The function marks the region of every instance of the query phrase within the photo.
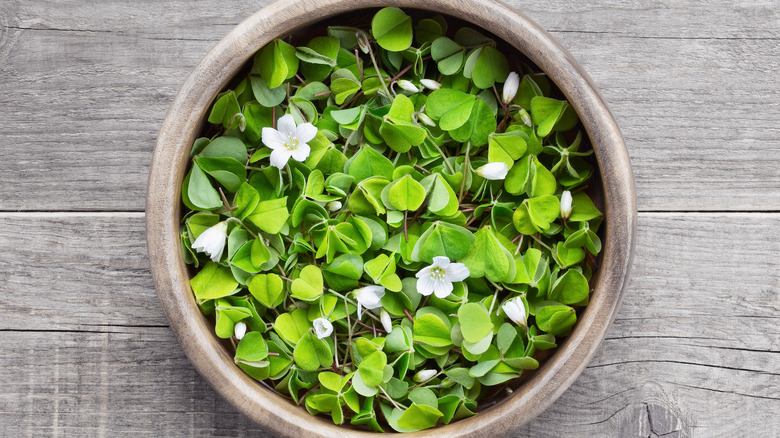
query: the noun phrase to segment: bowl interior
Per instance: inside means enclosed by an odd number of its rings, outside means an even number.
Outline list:
[[[371,433],[338,426],[314,416],[251,379],[233,363],[232,351],[213,334],[213,324],[200,312],[189,287],[190,275],[181,255],[178,230],[181,219],[181,184],[188,166],[189,150],[195,138],[201,135],[213,100],[248,64],[256,51],[274,38],[290,36],[299,41],[324,33],[326,26],[332,23],[343,25],[351,20],[363,20],[381,6],[400,6],[410,15],[442,13],[452,26],[467,25],[494,35],[505,53],[517,53],[516,60],[532,63],[545,72],[575,108],[593,147],[595,163],[598,167],[591,184],[594,201],[606,215],[600,232],[604,246],[591,284],[593,291],[590,304],[580,314],[572,332],[534,373],[529,373],[516,382],[511,396],[495,398],[496,403],[473,417],[442,427],[415,433],[420,436],[444,433],[450,436],[507,432],[513,430],[542,412],[575,380],[595,353],[618,309],[627,278],[633,252],[636,212],[633,179],[625,147],[618,128],[603,99],[586,74],[563,48],[534,23],[505,5],[491,1],[456,2],[451,4],[446,0],[417,1],[405,0],[363,2],[359,10],[349,0],[324,0],[273,4],[259,11],[238,26],[207,55],[183,85],[164,121],[158,139],[150,172],[147,200],[147,229],[150,258],[159,296],[171,324],[187,354],[199,370],[224,397],[255,421],[282,434],[293,436],[356,436]]]

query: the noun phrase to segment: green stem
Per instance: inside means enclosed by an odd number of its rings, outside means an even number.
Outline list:
[[[471,144],[469,140],[466,147],[466,151],[462,171],[462,180],[458,197],[459,201],[463,199],[465,186],[466,178],[467,173],[470,167],[470,150]]]

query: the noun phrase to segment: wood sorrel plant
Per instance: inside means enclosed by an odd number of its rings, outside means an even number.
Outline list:
[[[234,343],[236,364],[248,374],[305,407],[312,414],[326,413],[339,425],[346,421],[380,431],[388,427],[406,433],[474,415],[480,400],[492,398],[521,373],[538,367],[539,350],[555,348],[557,337],[566,336],[577,319],[575,307],[588,305],[590,271],[601,246],[597,231],[602,216],[584,190],[592,174],[575,111],[566,101],[557,99],[547,78],[514,58],[511,63],[491,38],[469,28],[450,29],[442,16],[414,21],[397,7],[378,10],[367,28],[333,27],[297,48],[282,40],[273,41],[257,52],[250,74],[219,95],[209,115],[211,138],[198,138],[192,148],[192,166],[183,183],[182,199],[190,211],[184,216],[181,237],[184,259],[195,268],[191,288],[204,313],[214,317],[216,335]]]

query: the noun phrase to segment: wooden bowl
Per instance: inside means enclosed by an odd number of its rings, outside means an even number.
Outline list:
[[[155,149],[149,176],[146,212],[149,255],[159,297],[173,330],[195,366],[220,394],[246,415],[269,430],[282,435],[347,437],[367,435],[371,433],[333,424],[324,418],[316,417],[260,385],[234,364],[232,352],[227,350],[213,333],[213,326],[199,310],[189,285],[189,275],[180,249],[181,187],[188,164],[191,145],[201,132],[213,100],[259,48],[274,39],[312,26],[334,15],[345,13],[361,14],[360,9],[393,6],[426,10],[458,18],[489,31],[523,53],[553,80],[576,110],[594,148],[601,181],[599,193],[605,213],[601,266],[590,282],[595,291],[572,332],[545,362],[509,396],[475,416],[446,426],[414,433],[415,436],[495,436],[511,433],[549,407],[577,378],[595,354],[618,310],[632,262],[636,222],[635,192],[631,167],[621,133],[603,98],[588,76],[567,51],[540,27],[508,6],[492,0],[364,0],[358,3],[353,0],[298,0],[277,2],[258,11],[235,28],[209,52],[184,83],[163,122]]]

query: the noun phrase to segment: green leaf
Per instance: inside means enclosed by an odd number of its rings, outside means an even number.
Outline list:
[[[546,97],[538,96],[532,98],[530,102],[532,122],[537,125],[537,134],[541,137],[547,136],[553,129],[556,123],[561,117],[567,105],[566,102]]]
[[[442,25],[434,19],[425,18],[418,21],[414,31],[415,39],[419,45],[427,42],[431,42],[442,35],[443,33]]]
[[[380,385],[383,381],[384,371],[387,364],[387,357],[385,353],[381,351],[375,351],[364,358],[358,367],[363,381],[366,385],[371,387]]]
[[[505,180],[505,187],[508,192],[512,194],[519,194],[525,192],[527,195],[532,197],[544,195],[551,195],[555,193],[557,189],[557,184],[555,176],[545,167],[541,164],[536,156],[529,156],[523,159],[510,169]]]
[[[301,271],[299,278],[293,280],[291,287],[291,296],[294,298],[309,302],[313,302],[321,297],[323,293],[323,279],[321,269],[314,265],[306,265]]]
[[[475,303],[466,303],[461,306],[458,311],[458,320],[461,325],[461,330],[464,340],[472,343],[476,343],[483,339],[493,330],[493,325],[485,307],[481,304]]]
[[[394,183],[389,190],[389,199],[390,203],[396,210],[403,211],[415,211],[420,208],[425,198],[425,191],[422,185],[416,181],[408,174]]]
[[[413,337],[414,341],[435,347],[446,347],[452,345],[452,341],[450,337],[450,330],[438,316],[430,313],[419,315],[415,318],[413,326]]]
[[[412,22],[411,18],[398,8],[392,7],[386,7],[377,12],[374,16],[371,23],[372,33],[377,42],[382,48],[391,52],[399,52],[405,50],[411,46],[412,40]]]
[[[260,200],[259,194],[249,183],[243,182],[239,188],[236,194],[234,205],[236,208],[233,212],[234,215],[240,219],[245,219],[247,215],[253,212]]]
[[[199,157],[194,160],[202,170],[212,176],[230,192],[236,192],[240,186],[246,180],[246,169],[244,165],[232,158]]]
[[[299,63],[296,53],[296,48],[279,39],[275,39],[272,43],[268,44],[262,48],[255,57],[254,62],[254,68],[260,75],[269,88],[273,89],[279,86],[286,80],[294,76],[298,69]]]
[[[457,213],[459,205],[457,196],[451,186],[444,179],[440,174],[436,173],[434,176],[434,181],[430,192],[427,210],[439,216],[448,217]]]
[[[488,162],[504,162],[511,169],[517,160],[521,158],[526,151],[527,146],[525,141],[518,131],[505,133],[490,133],[488,140]]]
[[[198,157],[217,157],[232,158],[241,163],[247,162],[247,150],[245,145],[239,138],[223,136],[215,139],[198,154]]]
[[[572,213],[568,220],[568,221],[577,222],[587,221],[602,216],[602,214],[595,206],[586,193],[582,192],[578,192],[572,196]]]
[[[283,280],[276,274],[270,273],[268,274],[260,274],[253,277],[248,286],[249,291],[252,296],[265,306],[269,308],[277,307],[284,300],[283,285]]]
[[[238,126],[234,118],[235,114],[240,113],[240,108],[236,94],[232,89],[219,95],[211,111],[208,119],[209,123],[220,124],[227,129],[231,127],[230,123],[233,121],[232,129]]]
[[[425,113],[435,120],[440,121],[440,127],[444,130],[454,130],[465,124],[468,120],[471,114],[475,101],[475,96],[470,95],[450,88],[441,88],[432,92],[427,98]]]
[[[465,57],[465,52],[462,46],[447,37],[440,37],[432,42],[431,49],[431,56],[437,64],[439,71],[445,75],[453,75],[461,70]]]
[[[566,268],[575,265],[584,259],[585,253],[581,248],[567,248],[564,242],[558,242],[554,248],[553,255],[555,259],[561,268]]]
[[[250,81],[254,97],[262,106],[269,108],[275,107],[276,106],[283,102],[286,96],[286,86],[280,85],[275,88],[269,88],[268,86],[262,77],[250,77]]]
[[[274,234],[279,233],[289,217],[289,213],[287,207],[287,197],[275,199],[260,202],[252,213],[247,219],[263,231],[270,234]]]
[[[193,163],[192,168],[183,183],[182,195],[184,203],[193,209],[202,210],[211,210],[224,206],[219,194],[213,187],[207,176],[196,163]]]
[[[311,332],[306,332],[300,339],[296,345],[293,354],[294,362],[302,369],[308,371],[314,371],[321,367],[326,367],[332,364],[331,352],[326,343]]]
[[[576,321],[576,314],[573,308],[563,305],[550,305],[537,308],[536,315],[537,326],[542,330],[550,334],[557,336],[564,336],[569,334],[571,328]]]
[[[475,235],[475,241],[466,255],[460,260],[469,270],[471,278],[486,277],[488,280],[496,282],[509,281],[514,278],[515,272],[514,258],[501,244],[493,233],[492,228],[488,226],[480,229]]]
[[[475,378],[470,375],[468,369],[464,368],[451,368],[445,372],[446,376],[456,383],[461,385],[468,389],[469,389],[473,386],[475,382]]]
[[[318,374],[318,379],[320,383],[323,387],[335,392],[340,392],[349,379],[345,378],[340,375],[333,372],[325,371]]]
[[[576,270],[567,270],[564,274],[557,279],[551,289],[550,296],[551,300],[564,304],[574,304],[579,303],[587,299],[589,295],[589,287],[588,282],[582,273]]]
[[[390,160],[369,146],[363,146],[355,155],[348,168],[347,173],[355,178],[355,181],[360,182],[374,176],[380,176],[388,180],[392,179],[394,167]]]
[[[527,199],[516,209],[513,215],[513,222],[518,232],[528,235],[545,231],[550,228],[550,224],[559,216],[560,210],[560,205],[559,201],[555,196],[549,195],[545,195],[534,198]]]
[[[307,309],[300,308],[288,313],[283,313],[278,316],[274,323],[274,330],[285,340],[292,345],[295,345],[308,330],[312,327],[307,316]]]
[[[309,81],[321,81],[326,79],[334,66],[335,66],[339,51],[339,42],[337,38],[323,36],[319,36],[312,39],[305,48],[299,48],[299,52],[295,55],[305,62],[301,64],[300,69],[304,76]],[[300,50],[308,52],[310,50],[313,52],[311,60],[306,58],[305,54],[302,58]]]
[[[475,239],[474,235],[465,228],[445,222],[436,222],[423,233],[418,240],[415,245],[411,255],[412,260],[417,261],[424,261],[431,264],[434,256],[445,256],[453,260],[459,260],[468,253],[471,246]]]
[[[485,101],[477,96],[467,122],[458,128],[453,130],[447,130],[454,140],[461,142],[471,141],[472,145],[478,147],[487,144],[489,135],[495,131],[497,127],[497,121],[491,109]]]
[[[504,54],[491,46],[483,46],[480,51],[470,75],[464,70],[464,76],[471,78],[475,86],[481,89],[486,89],[492,87],[495,82],[504,82],[509,74],[509,64]]]
[[[411,430],[418,430],[427,429],[435,426],[438,421],[443,415],[443,413],[437,409],[430,406],[413,403],[408,409],[406,409],[397,421],[399,426]]]
[[[234,278],[229,268],[225,268],[214,262],[208,262],[201,271],[190,280],[190,284],[197,300],[201,301],[220,298],[233,294],[239,284]]]
[[[236,348],[235,359],[237,363],[241,361],[245,363],[258,362],[268,357],[268,347],[261,333],[257,332],[249,332],[240,340]]]

